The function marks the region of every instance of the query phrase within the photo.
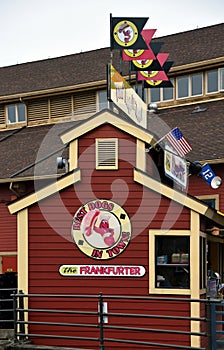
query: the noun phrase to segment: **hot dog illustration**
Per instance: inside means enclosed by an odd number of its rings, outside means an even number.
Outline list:
[[[111,246],[115,244],[114,233],[114,229],[110,228],[109,225],[110,214],[108,213],[102,213],[98,210],[90,210],[85,216],[83,222],[84,235],[87,237],[91,236],[92,234],[96,233],[101,235],[104,241],[104,242],[107,246]],[[100,219],[100,223],[99,226],[95,226],[98,219]]]

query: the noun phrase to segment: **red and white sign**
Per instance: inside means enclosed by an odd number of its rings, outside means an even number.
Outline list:
[[[102,199],[96,199],[86,203],[77,210],[73,218],[72,227],[72,236],[78,248],[86,255],[94,259],[102,260],[105,259],[110,259],[115,257],[122,253],[127,247],[131,239],[131,223],[128,215],[122,207],[113,201]]]
[[[140,277],[144,276],[145,272],[146,272],[144,266],[128,265],[61,265],[59,269],[59,273],[63,276],[70,277],[68,276],[73,276],[78,277],[76,276],[91,277]]]

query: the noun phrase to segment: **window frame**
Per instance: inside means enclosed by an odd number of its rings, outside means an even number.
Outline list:
[[[171,236],[180,237],[187,237],[189,238],[189,242],[190,252],[191,250],[192,242],[191,231],[189,230],[149,230],[149,286],[149,293],[152,294],[168,294],[175,295],[173,294],[180,295],[189,295],[191,292],[191,278],[190,279],[190,284],[189,288],[185,289],[186,288],[166,288],[156,287],[156,256],[155,252],[156,242],[156,237],[159,236],[163,236],[165,235],[167,237]],[[192,273],[192,271],[191,273],[192,262],[192,257],[190,256],[189,264],[190,268],[190,278]]]
[[[178,76],[176,78],[176,99],[179,100],[188,98],[193,97],[203,96],[203,78],[204,80],[203,74],[202,72],[198,72],[198,73],[186,75]],[[200,75],[201,77],[201,93],[195,94],[192,93],[193,85],[192,80],[194,76],[199,75]],[[180,97],[179,96],[179,90],[178,81],[183,78],[187,78],[187,88],[188,92],[186,96]]]
[[[215,207],[213,207],[217,210],[219,210],[219,194],[212,194],[214,195],[210,194],[212,195],[203,195],[197,196],[195,197],[201,200],[206,202],[206,200],[214,200],[215,202]]]
[[[220,91],[223,91],[224,89],[224,68],[220,68],[219,71],[220,69],[220,75],[219,73],[220,79]]]
[[[173,86],[174,87],[165,87],[163,88],[159,87],[148,89],[149,91],[149,97],[148,95],[150,103],[165,102],[174,101],[175,98],[174,93],[174,89],[175,83],[174,78],[171,78],[170,81],[172,82]],[[172,98],[170,99],[164,99],[164,91],[168,91],[165,89],[172,89]],[[152,102],[151,97],[151,93],[154,91],[158,91],[159,93],[159,100],[153,100]]]
[[[212,94],[217,94],[220,90],[220,76],[219,78],[220,74],[219,73],[220,69],[212,69],[210,70],[209,70],[205,72],[206,78],[206,84],[205,93],[209,95]],[[217,90],[213,91],[208,91],[208,74],[213,72],[217,72]]]
[[[17,124],[26,123],[27,117],[27,111],[26,104],[24,103],[15,103],[13,104],[9,104],[5,106],[6,114],[6,124],[9,125],[13,125]],[[14,107],[15,111],[15,122],[10,122],[9,118],[8,109],[10,107]],[[24,120],[20,121],[19,120],[19,106],[20,106],[23,105],[24,107]]]
[[[109,100],[107,99],[107,95],[108,93],[106,89],[104,91],[104,89],[102,90],[98,90],[97,93],[97,110],[98,112],[102,110],[107,108],[108,110],[109,108]],[[101,98],[104,93],[106,98],[102,103]]]

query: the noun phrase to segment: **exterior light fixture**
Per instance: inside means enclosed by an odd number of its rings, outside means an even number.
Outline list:
[[[151,113],[157,113],[158,111],[158,105],[155,103],[150,103],[148,106],[148,111]]]
[[[200,106],[197,106],[192,110],[191,114],[197,113],[204,112],[208,109],[206,108],[201,108]]]
[[[210,186],[214,189],[218,189],[221,185],[222,183],[222,179],[218,176],[215,175],[215,174],[209,165],[210,164],[206,164],[202,165],[199,161],[190,162],[189,160],[189,174],[191,175],[195,175],[200,177]]]
[[[63,169],[64,167],[67,173],[68,170],[68,160],[62,157],[57,157],[57,168],[59,169]]]

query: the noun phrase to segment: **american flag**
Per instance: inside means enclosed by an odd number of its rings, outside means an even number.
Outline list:
[[[192,147],[183,135],[179,128],[176,127],[168,133],[165,137],[177,153],[178,155],[182,157],[192,150]]]

